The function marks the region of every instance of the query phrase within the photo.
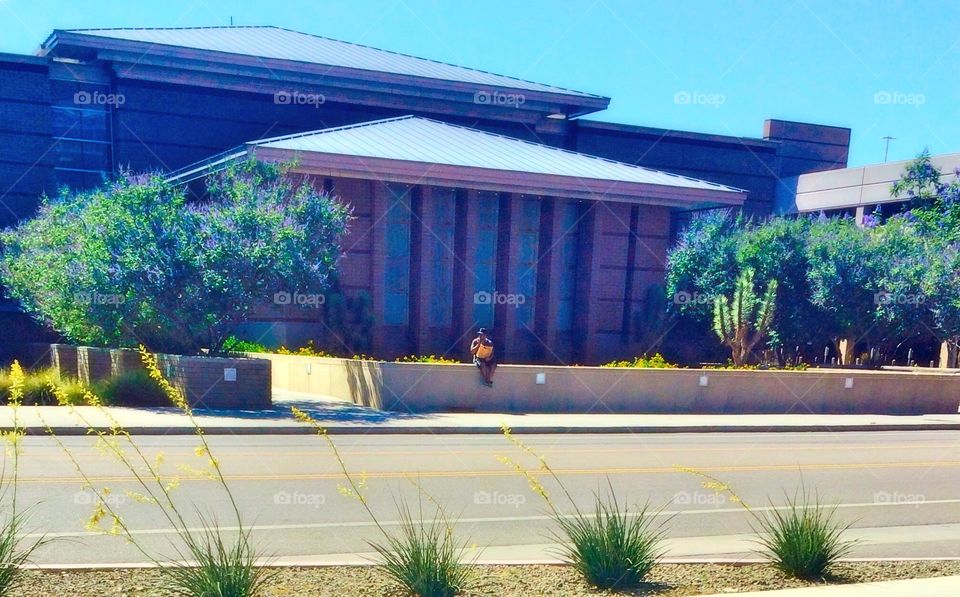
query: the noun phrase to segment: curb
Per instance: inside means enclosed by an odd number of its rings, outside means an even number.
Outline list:
[[[341,567],[365,567],[378,565],[373,561],[361,555],[350,557],[340,554],[340,559],[329,559],[319,562],[314,558],[305,557],[284,559],[283,563],[267,563],[258,565],[270,568],[318,568]],[[27,564],[22,567],[28,569],[50,571],[76,571],[155,569],[160,566],[151,562],[125,562],[119,563],[69,564]],[[705,557],[666,557],[659,560],[662,565],[702,565],[709,564],[732,565],[750,565],[765,564],[769,562],[761,558]],[[475,561],[478,566],[564,566],[569,565],[557,559],[481,559]],[[898,558],[882,557],[884,558],[843,558],[840,563],[929,562],[945,562],[960,561],[960,557],[932,557]]]
[[[931,423],[899,424],[886,423],[882,424],[820,425],[775,425],[769,426],[741,425],[621,426],[511,426],[512,431],[517,434],[671,434],[716,433],[855,432],[910,431],[951,431],[960,430],[960,423]],[[467,435],[502,434],[501,426],[460,426],[450,425],[428,426],[358,426],[331,425],[324,427],[330,435],[445,435],[462,434]],[[205,435],[313,435],[318,432],[311,426],[200,426]],[[145,436],[178,435],[196,435],[197,429],[191,426],[160,427],[156,426],[132,426],[123,428],[128,434]],[[52,431],[57,436],[75,436],[90,435],[90,430],[79,426],[59,427],[53,426]],[[24,427],[24,434],[33,436],[49,435],[47,427]],[[98,427],[94,430],[107,433],[112,430],[108,427]],[[4,426],[0,431],[9,430]]]

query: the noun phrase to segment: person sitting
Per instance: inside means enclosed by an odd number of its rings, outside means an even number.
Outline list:
[[[492,387],[493,383],[492,378],[497,366],[494,353],[494,345],[488,336],[485,328],[479,328],[477,337],[471,342],[470,351],[473,357],[474,363],[480,371],[485,386]]]

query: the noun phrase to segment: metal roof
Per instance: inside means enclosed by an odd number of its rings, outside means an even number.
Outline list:
[[[559,94],[586,98],[607,99],[597,95],[551,86],[455,65],[271,26],[231,26],[227,27],[110,29],[75,29],[66,31],[74,34],[168,46],[222,52],[268,59],[285,60],[370,71],[388,73],[487,86]]]
[[[420,117],[400,117],[268,139],[248,144],[256,147],[400,161],[571,178],[649,185],[725,193],[744,193],[741,189],[597,157]]]

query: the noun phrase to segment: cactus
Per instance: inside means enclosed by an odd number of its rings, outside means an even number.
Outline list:
[[[734,366],[745,366],[754,348],[769,332],[774,318],[777,280],[770,280],[762,297],[758,296],[754,288],[754,271],[746,268],[737,279],[731,300],[724,296],[717,297],[714,302],[714,330],[722,342],[731,349]]]

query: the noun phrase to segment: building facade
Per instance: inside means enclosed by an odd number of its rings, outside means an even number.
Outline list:
[[[332,166],[305,173],[353,205],[357,216],[339,281],[346,298],[370,294],[369,351],[386,354],[461,351],[463,334],[476,323],[489,320],[501,336],[507,358],[519,361],[594,362],[639,350],[637,324],[649,287],[661,282],[671,232],[696,210],[736,205],[752,214],[770,214],[782,178],[846,166],[849,129],[768,119],[761,138],[743,138],[606,123],[585,118],[608,107],[608,98],[272,27],[225,27],[185,29],[58,30],[53,32],[34,56],[0,54],[0,226],[9,226],[32,213],[41,194],[55,195],[59,187],[88,188],[123,169],[172,172],[181,177],[202,171],[239,147],[269,155],[261,140],[411,116],[523,143],[568,150],[568,155],[593,156],[689,181],[662,197],[664,184],[649,183],[620,197],[594,182],[629,183],[585,175],[545,173],[516,164],[447,164],[435,157],[431,167],[458,171],[458,177],[425,183],[380,169],[345,172]],[[319,324],[315,313],[289,309],[280,317],[266,310],[256,333],[275,342],[297,343]],[[15,304],[0,305],[4,326],[26,326]],[[533,297],[521,306],[496,302],[509,294]],[[319,156],[350,155],[302,148],[284,152]],[[421,156],[412,153],[394,161],[417,162]],[[384,207],[396,199],[401,209]],[[697,186],[714,183],[712,192]]]

